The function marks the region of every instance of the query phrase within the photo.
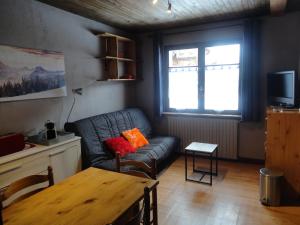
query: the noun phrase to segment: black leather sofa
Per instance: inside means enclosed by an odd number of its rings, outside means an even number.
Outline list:
[[[82,137],[81,141],[82,153],[82,165],[83,169],[91,166],[111,170],[116,170],[116,163],[114,154],[106,148],[104,141],[109,138],[120,136],[122,131],[137,127],[148,140],[150,144],[138,149],[136,153],[131,153],[125,156],[124,159],[142,161],[149,164],[152,158],[155,158],[157,162],[157,168],[158,172],[175,159],[179,151],[179,138],[168,136],[157,136],[152,133],[152,129],[149,121],[141,110],[137,108],[130,108],[124,110],[103,114],[87,118],[70,123],[65,123],[65,131],[73,132],[78,136]]]

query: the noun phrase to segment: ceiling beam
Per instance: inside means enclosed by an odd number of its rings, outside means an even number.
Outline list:
[[[284,14],[286,8],[287,2],[287,0],[270,0],[270,8],[271,14],[276,16]]]

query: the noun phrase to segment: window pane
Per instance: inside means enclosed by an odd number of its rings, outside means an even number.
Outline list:
[[[169,67],[178,67],[193,66],[197,66],[198,64],[198,50],[197,48],[194,48],[190,49],[172,50],[169,51]]]
[[[238,110],[239,81],[239,65],[232,66],[228,65],[229,66],[207,66],[205,70],[205,109],[208,110]]]
[[[211,47],[206,47],[205,50],[205,65],[211,65],[230,64],[239,64],[240,60],[240,45],[238,44],[234,44],[230,45],[223,45]]]
[[[177,109],[198,109],[198,71],[197,67],[182,67],[180,68],[169,68],[169,107]]]

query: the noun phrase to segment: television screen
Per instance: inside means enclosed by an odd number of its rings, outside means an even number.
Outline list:
[[[295,71],[282,71],[284,72],[269,73],[268,76],[268,96],[269,104],[274,105],[293,106],[295,105],[296,95],[296,91],[297,77]]]

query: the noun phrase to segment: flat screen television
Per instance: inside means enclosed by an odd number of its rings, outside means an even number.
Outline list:
[[[294,71],[283,71],[279,72],[269,73],[267,78],[268,100],[269,105],[286,107],[290,108],[294,107],[298,105],[298,96],[297,92],[298,88],[298,77],[296,71],[292,70]]]

